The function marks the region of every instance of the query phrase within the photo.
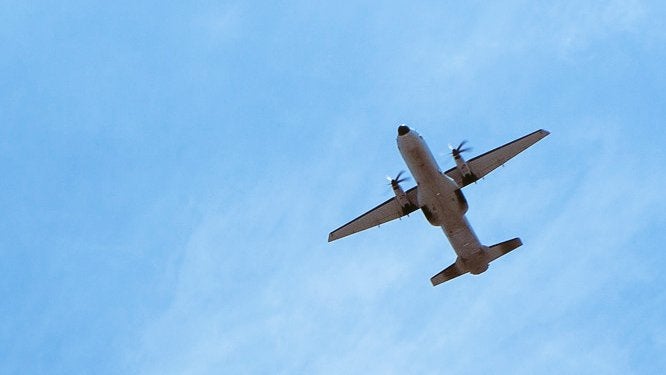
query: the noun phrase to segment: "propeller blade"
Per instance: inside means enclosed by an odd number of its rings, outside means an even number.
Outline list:
[[[455,156],[459,154],[465,152],[473,150],[471,149],[473,148],[469,147],[464,148],[463,146],[468,142],[467,140],[463,140],[456,148],[449,146],[451,150],[451,154]]]
[[[403,170],[398,173],[398,175],[394,178],[392,178],[387,176],[387,179],[391,185],[396,184],[409,180],[409,176],[408,178],[407,176],[402,178],[400,177],[406,172]]]

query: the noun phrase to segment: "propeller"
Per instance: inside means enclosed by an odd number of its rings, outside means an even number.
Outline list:
[[[394,178],[392,178],[389,176],[386,177],[389,182],[390,185],[395,186],[396,186],[402,182],[409,180],[409,176],[408,178],[407,176],[402,178],[400,177],[406,172],[403,170],[398,173],[398,175]]]
[[[472,148],[471,147],[463,148],[463,147],[467,142],[467,140],[463,140],[458,146],[459,147],[453,148],[450,144],[449,147],[453,156],[456,156],[464,152],[467,152],[472,150]]]

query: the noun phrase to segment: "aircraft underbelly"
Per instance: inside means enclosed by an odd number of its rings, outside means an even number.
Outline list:
[[[430,222],[434,225],[440,226],[457,255],[464,258],[470,258],[481,252],[482,246],[464,214],[460,209],[454,190],[441,186],[434,189],[424,189],[424,192],[420,198],[423,203],[422,210]]]
[[[464,215],[467,208],[465,203],[462,208],[460,198],[455,192],[460,189],[455,181],[441,172],[433,156],[423,141],[417,138],[409,140],[405,139],[398,146],[408,167],[419,187],[417,200],[422,211],[431,224],[442,228],[455,252],[468,269],[484,272],[483,256],[484,250],[472,228]],[[487,268],[487,261],[484,266]]]
[[[457,255],[465,258],[469,258],[479,253],[482,246],[477,237],[471,228],[467,220],[463,215],[457,220],[448,220],[441,225],[442,229]]]

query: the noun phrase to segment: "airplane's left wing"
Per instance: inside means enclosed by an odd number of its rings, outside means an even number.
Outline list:
[[[367,229],[371,228],[406,215],[418,209],[418,206],[413,203],[417,201],[417,187],[413,187],[406,192],[407,197],[410,204],[402,206],[396,197],[390,199],[386,201],[362,215],[330,233],[327,241],[330,242]]]

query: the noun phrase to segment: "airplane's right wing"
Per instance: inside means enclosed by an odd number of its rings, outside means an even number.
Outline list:
[[[328,238],[328,242],[336,240],[372,227],[379,226],[379,225],[406,215],[418,209],[418,207],[413,203],[417,202],[417,187],[413,187],[406,192],[407,198],[410,204],[403,207],[395,197],[388,200],[355,219],[335,230],[330,233]]]
[[[498,167],[504,164],[509,160],[538,141],[550,134],[548,131],[541,129],[485,153],[467,161],[468,166],[477,179],[480,179]],[[464,182],[460,171],[456,166],[443,173],[455,180],[461,188],[474,181],[468,181]]]

